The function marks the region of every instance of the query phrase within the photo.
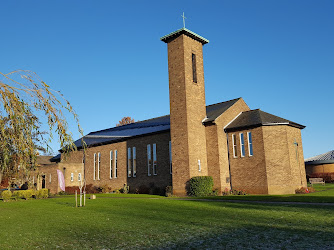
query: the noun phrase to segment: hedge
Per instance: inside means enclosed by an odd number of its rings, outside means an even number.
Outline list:
[[[210,176],[195,176],[197,177],[192,177],[189,181],[189,194],[192,196],[208,196],[212,195],[213,191],[213,178]]]
[[[12,195],[11,191],[7,190],[6,190],[2,192],[1,195],[4,201],[6,201],[10,200],[10,199]]]

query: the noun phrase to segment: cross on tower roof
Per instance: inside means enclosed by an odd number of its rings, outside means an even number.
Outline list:
[[[185,28],[185,21],[186,17],[184,15],[184,11],[182,16],[181,14],[181,16],[183,19],[183,28]]]

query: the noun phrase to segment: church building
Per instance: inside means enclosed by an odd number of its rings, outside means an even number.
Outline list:
[[[172,186],[173,194],[183,196],[187,194],[187,183],[193,176],[213,176],[214,187],[220,193],[227,189],[240,189],[252,194],[293,194],[296,189],[307,185],[305,171],[301,133],[304,126],[257,109],[251,110],[241,97],[206,106],[203,61],[203,46],[210,41],[184,27],[161,38],[167,44],[169,81],[170,115],[150,119],[90,133],[83,138],[87,146],[85,157],[83,155],[81,138],[75,142],[79,150],[66,157],[62,154],[58,169],[65,171],[66,186],[78,186],[78,175],[80,180],[85,179],[87,185],[98,187],[107,186],[111,189],[120,189],[125,184],[129,186],[131,192],[140,192],[154,187],[164,190],[166,186]],[[57,181],[56,174],[53,180]]]

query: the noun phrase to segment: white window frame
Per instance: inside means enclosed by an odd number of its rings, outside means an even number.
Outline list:
[[[133,158],[132,156],[133,164],[132,163],[133,168],[133,170],[132,174],[133,172],[133,177],[136,177],[136,162],[137,164],[136,159],[136,147],[133,147],[132,150],[133,151],[132,154]]]
[[[94,169],[93,180],[96,180],[96,153],[94,153]]]
[[[71,173],[71,182],[75,181],[74,180],[74,173]]]
[[[251,153],[251,148],[253,152],[254,149],[253,148],[252,138],[252,134],[250,130],[248,133],[247,131],[247,135],[248,145],[249,156],[253,156],[254,152],[253,153],[252,155]],[[249,140],[251,137],[251,141]]]
[[[131,170],[132,166],[131,167],[132,163],[132,159],[131,154],[132,156],[131,151],[131,147],[128,147],[127,156],[127,163],[128,167],[127,165],[128,173],[128,177],[131,177],[132,173],[132,168]]]
[[[201,172],[201,162],[199,158],[198,161],[198,171]]]
[[[147,146],[147,162],[148,172],[148,176],[151,176],[151,166],[152,162],[150,161],[152,161],[151,152],[151,146],[149,143]]]
[[[245,157],[245,144],[244,135],[243,133],[239,133],[240,147],[240,153],[241,157]]]
[[[114,159],[114,178],[117,178],[117,169],[118,165],[117,167],[118,161],[117,163],[118,159],[118,154],[117,150],[114,150],[115,154]]]
[[[169,142],[169,158],[170,170],[170,174],[172,174],[172,149],[171,146],[172,148],[171,141],[169,141]]]
[[[237,158],[237,147],[236,138],[236,134],[232,134],[232,143],[233,157],[236,158]]]
[[[113,178],[112,174],[113,176],[113,150],[110,150],[110,175],[109,176],[111,180]]]
[[[153,175],[157,175],[157,150],[156,143],[154,143],[152,148],[153,154]]]
[[[98,156],[98,163],[97,176],[97,180],[100,180],[100,170],[101,158],[101,154],[99,151]]]

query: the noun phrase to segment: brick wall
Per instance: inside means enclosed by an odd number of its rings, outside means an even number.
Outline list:
[[[306,178],[303,157],[303,152],[301,140],[300,130],[289,126],[263,126],[263,134],[265,151],[266,161],[266,169],[268,181],[268,194],[285,194],[294,193],[296,188],[303,186],[306,186]],[[296,155],[295,139],[298,144],[298,151]]]
[[[207,144],[208,155],[210,155],[210,159],[208,156],[208,161],[209,175],[214,178],[214,188],[218,188],[220,192],[226,188],[230,188],[230,184],[229,177],[230,179],[229,168],[228,150],[227,141],[227,136],[224,131],[224,127],[230,122],[238,115],[242,112],[250,109],[241,97],[238,101],[215,120],[214,132],[209,132],[214,129],[207,127]],[[218,153],[217,157],[213,155]],[[208,142],[210,137],[211,142]],[[209,146],[208,143],[213,144]],[[215,152],[208,152],[213,151]]]
[[[231,182],[232,188],[244,190],[248,193],[259,194],[264,194],[268,193],[268,189],[267,180],[265,158],[264,149],[263,144],[264,146],[262,131],[262,127],[257,127],[257,128],[228,133],[229,153],[231,173]],[[252,132],[253,150],[253,156],[249,156],[249,147],[247,137],[247,132]],[[240,133],[244,133],[245,145],[245,156],[241,158],[240,137]],[[237,154],[236,159],[233,155],[233,150],[232,135],[235,134],[236,136]]]
[[[170,133],[168,132],[132,138],[126,141],[106,145],[91,147],[86,150],[85,173],[86,181],[87,185],[92,185],[95,187],[102,187],[107,186],[112,190],[121,189],[126,183],[130,188],[130,192],[134,192],[144,186],[148,188],[152,187],[159,188],[163,191],[165,187],[171,185],[171,178],[169,160],[169,149]],[[66,168],[65,181],[67,186],[77,186],[78,183],[70,181],[70,173],[73,172],[76,180],[77,180],[78,171],[74,170],[76,166],[82,166],[82,151],[71,152],[66,158],[62,156],[62,162],[58,164],[60,165],[60,169]],[[157,175],[154,176],[152,166],[151,169],[151,176],[148,176],[147,151],[147,144],[150,144],[152,149],[154,143],[156,144],[157,150]],[[128,165],[127,150],[129,146],[132,150],[136,146],[136,178],[131,173],[131,177],[128,177]],[[94,154],[96,154],[96,170],[98,163],[98,153],[100,153],[100,179],[97,179],[97,173],[94,181]],[[113,175],[110,179],[110,151],[113,150]],[[117,178],[115,178],[115,169],[114,165],[115,157],[115,149],[118,153],[117,170]]]
[[[205,129],[201,121],[206,117],[203,60],[202,44],[199,42],[185,35],[181,35],[168,44],[168,58],[169,80],[170,106],[171,138],[172,143],[174,172],[173,179],[173,193],[179,195],[185,195],[187,181],[193,176],[208,175],[207,166],[207,155],[206,148]],[[197,83],[193,83],[192,58],[192,54],[196,54]],[[201,166],[201,171],[198,171],[198,160],[200,160]]]

